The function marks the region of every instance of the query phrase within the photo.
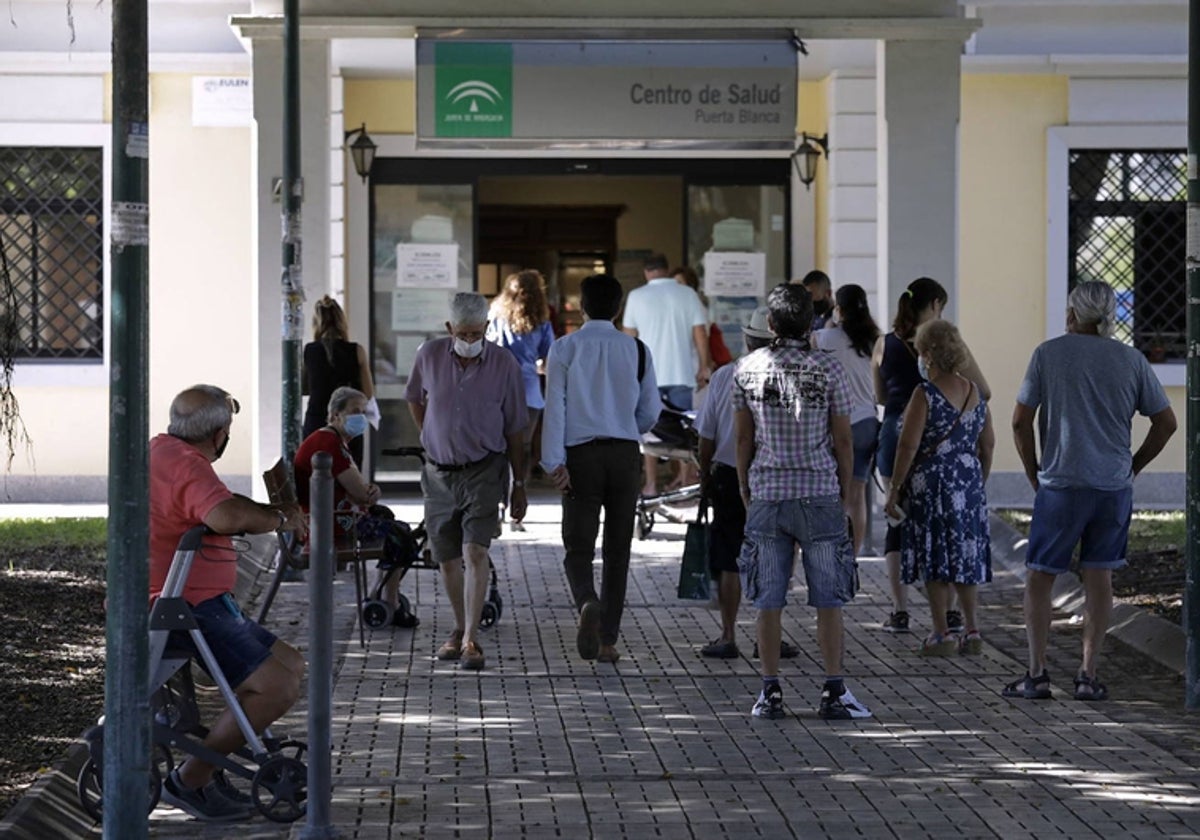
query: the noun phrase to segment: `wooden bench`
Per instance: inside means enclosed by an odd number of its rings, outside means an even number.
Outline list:
[[[344,535],[335,539],[335,561],[339,569],[349,565],[353,568],[356,594],[356,616],[360,613],[368,588],[366,562],[383,557],[383,542],[362,543],[352,535]],[[275,572],[264,598],[257,621],[263,624],[288,568],[299,570],[309,568],[308,546],[295,544],[295,536],[292,532],[276,531],[277,547],[275,557]],[[263,480],[271,504],[298,504],[298,497],[291,470],[283,459],[278,459],[271,468],[263,473]],[[360,645],[365,647],[365,631],[359,615]]]

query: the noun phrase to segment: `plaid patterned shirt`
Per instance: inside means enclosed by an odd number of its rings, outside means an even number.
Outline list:
[[[755,449],[749,472],[751,496],[754,500],[777,501],[839,494],[840,488],[830,429],[830,415],[850,415],[851,403],[847,377],[841,364],[832,354],[808,350],[807,343],[779,338],[773,346],[760,349],[741,359],[737,364],[731,398],[733,411],[749,410],[753,418]]]

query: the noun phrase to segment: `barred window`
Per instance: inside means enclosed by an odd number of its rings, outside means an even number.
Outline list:
[[[1186,346],[1186,153],[1182,150],[1088,150],[1070,152],[1069,247],[1069,287],[1087,280],[1103,280],[1113,287],[1117,296],[1117,338],[1141,350],[1151,362],[1184,361]]]
[[[0,248],[4,249],[13,295],[7,299],[15,302],[16,313],[0,312],[0,316],[17,318],[19,343],[16,357],[30,359],[95,359],[103,357],[103,173],[101,148],[27,147],[0,147]]]

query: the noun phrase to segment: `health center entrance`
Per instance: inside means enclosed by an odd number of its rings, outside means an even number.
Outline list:
[[[642,261],[652,253],[664,253],[672,266],[689,265],[700,275],[712,322],[720,326],[735,358],[742,351],[740,329],[770,287],[791,277],[790,230],[791,159],[785,156],[771,158],[695,157],[657,158],[377,158],[370,181],[370,348],[376,392],[382,416],[378,432],[373,435],[370,461],[375,481],[386,486],[413,482],[419,477],[413,460],[380,455],[382,450],[419,445],[418,434],[403,396],[416,350],[427,339],[445,335],[451,296],[458,291],[477,291],[492,299],[510,274],[529,267],[543,274],[556,335],[566,334],[582,324],[578,286],[587,275],[603,272],[617,276],[626,292],[643,284]]]

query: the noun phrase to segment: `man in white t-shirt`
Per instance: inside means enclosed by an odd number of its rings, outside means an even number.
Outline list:
[[[707,385],[710,373],[710,365],[707,329],[707,313],[697,294],[690,288],[677,282],[669,272],[669,265],[664,254],[655,254],[644,261],[644,275],[648,284],[630,292],[626,300],[622,322],[625,333],[643,341],[650,351],[658,379],[660,397],[678,409],[691,410],[693,389]],[[646,455],[644,495],[653,495],[658,491],[655,482],[656,458]]]

